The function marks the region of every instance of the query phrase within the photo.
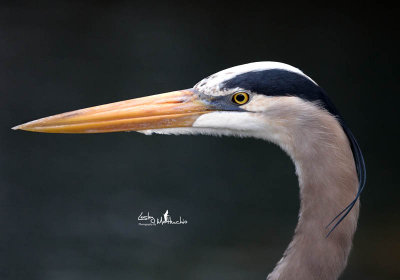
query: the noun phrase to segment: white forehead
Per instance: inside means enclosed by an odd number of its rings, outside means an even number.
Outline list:
[[[210,95],[220,95],[225,93],[221,92],[220,86],[223,82],[231,79],[238,75],[248,72],[257,71],[269,70],[276,69],[284,70],[302,75],[316,84],[311,78],[306,75],[300,70],[290,65],[284,63],[268,61],[262,62],[256,62],[240,65],[223,70],[203,79],[194,86],[195,89],[203,93]],[[233,90],[240,90],[239,88]]]

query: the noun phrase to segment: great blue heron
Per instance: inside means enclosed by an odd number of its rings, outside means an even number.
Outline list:
[[[194,134],[223,135],[260,138],[277,144],[291,157],[295,165],[300,187],[300,207],[299,218],[294,236],[283,256],[267,279],[337,279],[346,265],[358,219],[359,209],[358,199],[365,184],[366,174],[363,156],[355,138],[324,91],[310,78],[298,69],[283,63],[271,62],[256,62],[226,69],[201,80],[193,88],[119,102],[75,111],[44,118],[14,127],[14,129],[53,133],[94,133],[124,131],[136,131],[148,134],[156,133],[165,134]]]

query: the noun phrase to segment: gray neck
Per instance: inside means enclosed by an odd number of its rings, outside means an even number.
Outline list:
[[[254,95],[253,101],[243,107],[251,112],[215,112],[206,114],[198,118],[191,129],[179,128],[143,131],[146,133],[228,135],[259,138],[276,143],[291,156],[295,164],[300,186],[300,197],[301,203],[298,224],[292,241],[272,273],[268,276],[269,280],[281,279],[312,280],[337,279],[345,267],[350,250],[353,236],[355,232],[359,209],[358,203],[343,221],[328,238],[326,226],[335,216],[351,202],[357,193],[358,183],[354,160],[348,140],[337,120],[330,114],[313,103],[306,102],[297,97],[267,97],[263,95]]]
[[[357,192],[358,184],[353,156],[346,136],[337,121],[327,113],[322,113],[316,116],[314,113],[312,120],[305,120],[302,126],[295,124],[288,130],[291,135],[286,135],[287,142],[280,145],[291,155],[295,164],[300,186],[300,198],[301,202],[298,222],[293,239],[273,271],[267,278],[268,280],[285,279],[309,280],[314,279],[337,279],[345,268],[350,251],[353,237],[356,227],[359,210],[358,202],[353,209],[337,228],[327,238],[326,236],[329,231],[326,227],[331,220],[344,208],[351,202]]]

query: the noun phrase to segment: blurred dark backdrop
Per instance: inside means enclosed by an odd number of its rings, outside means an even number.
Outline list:
[[[10,130],[12,126],[41,117],[84,107],[190,87],[202,78],[225,68],[249,62],[270,60],[285,62],[300,68],[326,89],[358,139],[364,152],[368,170],[368,183],[363,195],[360,221],[348,267],[341,279],[400,279],[398,184],[394,176],[398,166],[398,113],[394,107],[399,90],[398,33],[395,29],[394,8],[386,5],[320,6],[313,4],[264,1],[263,6],[247,1],[239,3],[155,3],[139,4],[129,1],[74,3],[58,1],[50,4],[0,4],[0,228],[0,279],[264,279],[280,258],[293,233],[299,204],[297,180],[290,159],[274,145],[251,139],[217,138],[202,136],[146,136],[135,133],[121,133],[98,135],[46,135]],[[159,217],[167,208],[173,217],[182,216],[189,221],[188,225],[150,228],[137,226],[137,216],[143,211]]]

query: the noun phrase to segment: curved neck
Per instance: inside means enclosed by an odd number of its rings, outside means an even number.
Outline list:
[[[339,123],[334,117],[314,103],[304,101],[297,97],[290,96],[280,97],[266,97],[262,95],[255,95],[252,102],[242,107],[250,112],[214,112],[202,115],[198,118],[190,129],[178,128],[143,131],[147,133],[230,135],[242,137],[255,137],[276,143],[290,155],[295,164],[300,186],[300,207],[299,220],[292,240],[284,255],[268,278],[269,280],[284,279],[310,280],[314,279],[323,280],[337,279],[346,264],[357,222],[359,209],[358,203],[336,229],[326,238],[329,229],[325,228],[333,218],[352,201],[358,190],[358,180],[354,160],[348,139]]]
[[[353,157],[348,140],[337,120],[328,113],[312,114],[312,119],[304,119],[301,125],[288,122],[284,125],[289,128],[284,136],[280,135],[279,140],[271,139],[288,152],[295,164],[300,186],[300,198],[301,202],[298,222],[293,239],[286,250],[283,256],[267,279],[271,280],[280,279],[296,279],[300,280],[321,279],[337,279],[345,268],[357,222],[359,210],[358,203],[337,228],[327,238],[326,236],[329,231],[326,227],[335,216],[352,201],[357,191],[358,181]]]

